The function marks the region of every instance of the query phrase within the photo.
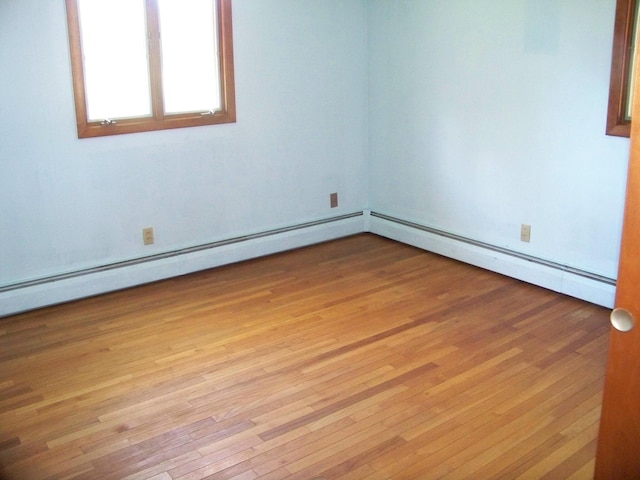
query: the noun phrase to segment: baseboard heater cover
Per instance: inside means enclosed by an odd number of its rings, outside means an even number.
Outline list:
[[[294,225],[231,238],[200,245],[189,247],[123,261],[73,271],[6,285],[0,287],[0,293],[61,281],[121,268],[133,266],[204,251],[235,244],[310,228],[363,216],[364,212],[361,211],[343,215]]]
[[[615,279],[573,267],[508,249],[455,234],[409,221],[372,211],[370,216],[435,235],[478,247],[527,261],[538,265],[547,267],[565,272],[585,278],[613,286],[617,285]]]

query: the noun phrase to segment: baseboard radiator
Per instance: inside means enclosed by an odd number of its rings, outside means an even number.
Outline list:
[[[229,247],[237,246],[244,249],[241,254],[231,255],[229,263],[243,260],[323,241],[363,231],[363,211],[356,212],[298,224],[230,238],[199,245],[168,251],[146,256],[67,272],[8,284],[0,285],[0,294],[14,294],[18,291],[33,290],[55,284],[63,284],[85,277],[89,278],[107,272],[125,271],[134,267],[157,264],[173,259],[178,261],[200,255],[205,256]],[[270,244],[266,247],[260,245],[252,247],[261,242]],[[216,260],[216,265],[225,264],[224,260]]]
[[[356,212],[211,242],[203,244],[38,278],[0,285],[0,317],[32,309],[116,290],[275,253],[363,232],[370,232],[528,282],[605,306],[612,306],[615,292],[616,279],[484,242],[374,211],[358,211]]]
[[[376,212],[371,212],[371,217],[379,218],[391,222],[435,235],[478,247],[488,250],[506,255],[540,265],[576,275],[592,280],[615,286],[616,280],[608,277],[566,265],[526,254],[469,238],[419,224],[400,219]]]

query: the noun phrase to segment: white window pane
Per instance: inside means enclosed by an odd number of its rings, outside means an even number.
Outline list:
[[[149,116],[151,111],[146,31],[145,9],[143,0],[78,0],[85,79],[85,91],[87,99],[87,113],[89,121],[118,118]]]
[[[162,74],[165,114],[217,110],[221,107],[218,57],[217,52],[217,22],[215,16],[214,0],[158,0],[162,51]]]

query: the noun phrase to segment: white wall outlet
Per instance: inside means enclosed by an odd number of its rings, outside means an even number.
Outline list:
[[[523,224],[521,226],[520,237],[521,242],[525,242],[529,243],[531,238],[531,225]]]

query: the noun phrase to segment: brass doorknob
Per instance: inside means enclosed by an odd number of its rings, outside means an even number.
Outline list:
[[[631,331],[634,327],[636,322],[634,317],[632,313],[627,310],[623,308],[616,308],[611,312],[610,317],[610,321],[612,326],[616,329],[622,332],[627,332]]]

